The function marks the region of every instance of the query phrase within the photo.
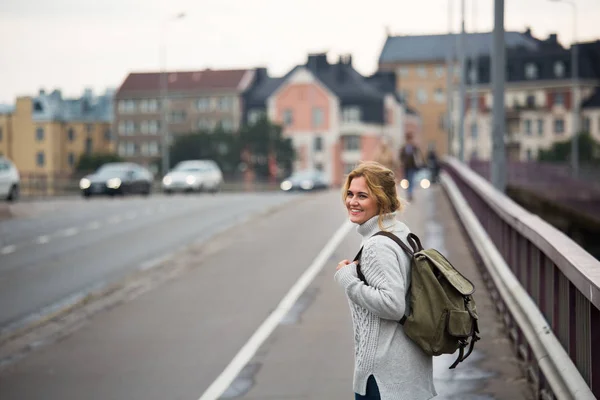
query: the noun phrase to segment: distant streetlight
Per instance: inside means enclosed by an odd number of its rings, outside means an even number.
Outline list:
[[[169,165],[169,138],[168,115],[168,108],[167,104],[168,100],[167,56],[166,35],[169,22],[170,23],[185,18],[186,14],[182,12],[166,19],[163,23],[162,29],[160,49],[160,64],[161,74],[160,78],[161,96],[161,109],[162,143],[161,147],[162,167],[162,172],[163,176],[168,173]]]
[[[571,144],[571,165],[573,177],[578,177],[579,167],[579,150],[578,146],[579,126],[579,107],[580,107],[577,88],[578,78],[578,46],[576,45],[577,39],[577,8],[576,3],[570,0],[549,0],[553,2],[559,2],[568,4],[572,7],[573,13],[573,37],[571,49],[571,61],[572,83],[571,95],[572,99],[571,103],[572,111],[572,130],[573,132]]]

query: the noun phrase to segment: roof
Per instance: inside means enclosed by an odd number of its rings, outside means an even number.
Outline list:
[[[338,97],[342,106],[352,105],[361,106],[364,122],[371,122],[382,123],[384,115],[384,99],[387,94],[395,93],[395,77],[393,73],[377,73],[367,79],[353,68],[351,56],[341,57],[338,63],[329,64],[326,54],[310,54],[305,65],[299,65],[290,70],[286,75],[280,78],[270,78],[264,68],[257,69],[254,83],[244,94],[245,112],[253,108],[266,108],[266,100],[291,76],[298,70],[302,68],[308,69],[313,75],[320,82]]]
[[[112,122],[113,118],[113,104],[114,90],[109,89],[102,95],[96,96],[87,88],[81,98],[64,99],[60,90],[55,90],[49,94],[42,90],[32,99],[33,107],[32,117],[36,121],[54,121],[77,122]]]
[[[242,90],[248,73],[252,71],[247,69],[227,70],[217,70],[205,69],[207,70],[189,71],[177,71],[167,72],[167,78],[168,82],[167,87],[169,91],[185,92],[196,91],[229,90]],[[125,93],[154,92],[160,91],[161,87],[161,77],[164,75],[160,72],[152,72],[142,73],[134,72],[129,74],[118,90],[117,97],[121,96]]]
[[[600,108],[600,86],[596,87],[595,91],[587,98],[582,102],[582,108]]]
[[[397,63],[424,62],[444,60],[447,56],[448,50],[458,45],[459,34],[440,34],[438,35],[400,36],[388,36],[383,48],[379,59],[379,63]],[[474,54],[485,55],[490,54],[493,47],[493,36],[491,32],[486,33],[471,33],[465,34],[465,47],[470,54]],[[531,49],[537,49],[540,45],[540,41],[527,33],[513,32],[505,32],[505,43],[508,48],[521,46]]]
[[[10,114],[14,112],[15,111],[15,107],[13,105],[1,104],[0,105],[0,115],[5,114]]]

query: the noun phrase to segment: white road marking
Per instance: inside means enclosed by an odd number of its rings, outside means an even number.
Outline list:
[[[302,275],[281,301],[277,307],[267,318],[249,340],[241,349],[225,369],[204,393],[199,400],[216,400],[224,393],[239,373],[274,330],[296,302],[299,297],[306,289],[323,267],[331,255],[354,225],[347,221],[339,227],[333,236],[321,251],[307,270]]]
[[[98,229],[100,227],[100,223],[97,221],[93,221],[87,225],[87,229],[91,230]]]
[[[37,237],[36,242],[39,244],[44,244],[49,242],[49,236],[45,235],[44,235]]]
[[[112,224],[120,222],[122,220],[121,217],[117,216],[114,216],[108,219],[108,223]]]
[[[73,236],[79,232],[79,229],[72,227],[64,230],[63,230],[61,234],[66,237]]]
[[[9,245],[4,247],[0,250],[0,254],[6,255],[11,253],[15,251],[16,250],[16,246],[14,245]]]

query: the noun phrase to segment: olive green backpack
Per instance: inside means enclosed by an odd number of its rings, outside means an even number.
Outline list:
[[[453,354],[459,349],[459,354],[456,360],[450,367],[451,370],[467,358],[473,350],[475,342],[479,340],[478,319],[475,302],[472,296],[475,290],[474,285],[456,270],[446,258],[434,248],[424,250],[418,237],[411,232],[406,239],[412,248],[411,249],[392,233],[381,231],[374,234],[385,236],[393,240],[409,255],[411,262],[410,282],[407,292],[406,315],[398,322],[403,325],[405,334],[416,343],[429,355]],[[359,278],[368,285],[366,280],[360,269],[361,248],[355,259]]]

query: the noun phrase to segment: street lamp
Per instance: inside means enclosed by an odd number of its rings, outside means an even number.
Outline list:
[[[578,46],[576,45],[577,37],[577,10],[576,3],[570,0],[549,0],[555,2],[560,2],[568,4],[572,7],[573,13],[573,37],[571,49],[571,61],[572,83],[571,95],[572,99],[571,103],[572,111],[572,126],[573,134],[571,144],[571,165],[573,177],[578,177],[579,167],[579,150],[578,146],[579,126],[579,107],[580,107],[577,88],[578,76]]]
[[[168,23],[185,18],[186,14],[182,12],[163,21],[160,49],[160,62],[161,76],[160,74],[161,107],[162,145],[161,143],[162,171],[163,176],[167,174],[169,167],[169,137],[167,96],[168,97],[167,59],[166,35],[167,31]]]

